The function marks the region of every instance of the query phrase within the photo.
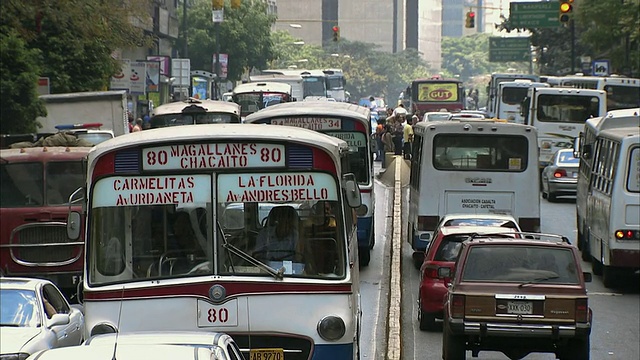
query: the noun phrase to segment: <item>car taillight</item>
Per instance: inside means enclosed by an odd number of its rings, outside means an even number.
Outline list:
[[[588,305],[588,299],[577,299],[575,303],[575,318],[576,322],[584,323],[589,321],[588,316],[589,312]]]
[[[567,175],[566,171],[563,169],[558,169],[554,172],[553,176],[556,178],[566,177]]]
[[[417,222],[418,224],[418,230],[421,231],[427,231],[435,229],[435,228],[439,221],[439,217],[437,216],[418,216]]]
[[[464,317],[465,307],[465,296],[463,295],[452,295],[451,304],[451,316],[454,318],[462,318]]]
[[[624,229],[622,230],[616,230],[614,234],[615,234],[616,239],[621,240],[640,240],[640,230],[634,230]]]
[[[429,278],[436,279],[438,278],[438,275],[437,266],[427,264],[424,269],[424,270],[423,274],[425,278]]]

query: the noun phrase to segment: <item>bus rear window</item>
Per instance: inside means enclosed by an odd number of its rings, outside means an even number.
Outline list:
[[[219,113],[191,113],[189,114],[175,114],[157,115],[151,119],[151,128],[157,128],[174,126],[198,124],[236,123],[240,122],[229,114]]]
[[[1,191],[0,200],[0,204],[2,208],[32,207],[43,205],[43,191],[44,187],[43,180],[43,171],[41,163],[14,163],[12,164],[4,164],[0,165],[0,187]]]
[[[542,122],[584,123],[589,118],[599,116],[599,110],[600,102],[598,98],[593,96],[551,95],[541,94],[538,99],[537,119]]]
[[[514,105],[519,105],[527,96],[528,88],[522,87],[511,87],[507,88],[503,88],[502,96],[502,100],[505,104]]]
[[[528,141],[524,136],[461,134],[440,134],[434,137],[433,148],[433,163],[435,168],[439,170],[446,170],[493,171],[522,172],[527,168],[528,150]]]

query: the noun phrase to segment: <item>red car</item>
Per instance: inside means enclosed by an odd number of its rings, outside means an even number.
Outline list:
[[[426,250],[425,258],[420,270],[421,276],[418,298],[419,309],[418,314],[419,326],[421,330],[434,330],[436,326],[436,318],[443,319],[443,305],[447,292],[447,279],[438,276],[438,267],[450,267],[452,273],[462,242],[468,239],[470,234],[501,234],[518,230],[499,226],[476,226],[464,225],[462,226],[443,226],[436,229],[432,240]]]

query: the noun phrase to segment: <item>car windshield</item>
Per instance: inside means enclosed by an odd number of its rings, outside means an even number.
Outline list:
[[[572,151],[563,151],[558,154],[558,158],[557,163],[560,164],[579,164],[579,159],[574,157]]]
[[[578,271],[573,254],[570,249],[545,246],[489,245],[485,246],[473,246],[470,250],[463,267],[462,281],[498,282],[514,282],[519,283],[528,282],[540,279],[546,279],[543,284],[579,284]]]
[[[518,225],[511,220],[503,219],[488,219],[466,218],[460,218],[458,219],[452,219],[444,222],[443,226],[487,226],[502,227],[514,229],[518,229]]]
[[[37,299],[34,291],[13,289],[2,289],[0,292],[0,326],[15,327],[36,327],[40,325],[39,321]]]

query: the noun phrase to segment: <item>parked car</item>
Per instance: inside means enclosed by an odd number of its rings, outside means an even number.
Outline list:
[[[436,326],[436,319],[443,319],[443,305],[447,292],[447,286],[446,279],[438,276],[438,268],[443,267],[454,268],[462,242],[466,240],[473,234],[484,233],[501,233],[514,232],[514,228],[505,228],[498,225],[494,226],[472,225],[463,224],[454,226],[439,226],[434,233],[433,239],[426,250],[425,257],[420,270],[420,282],[418,296],[418,313],[419,329],[424,330],[434,330]]]
[[[195,348],[191,346],[175,345],[124,344],[118,343],[116,347],[114,342],[91,346],[78,346],[46,350],[43,350],[28,357],[28,360],[114,360],[138,360],[143,359],[166,360],[213,360],[226,359],[216,354],[216,349],[205,347],[201,347]]]
[[[533,352],[554,353],[558,359],[590,359],[590,336],[592,325],[592,312],[588,305],[588,298],[585,283],[591,281],[591,274],[582,271],[580,256],[577,248],[569,243],[565,236],[529,233],[521,233],[516,239],[477,235],[462,243],[454,272],[449,266],[438,267],[439,277],[451,278],[444,308],[443,345],[443,359],[465,359],[467,349],[475,357],[482,351],[500,351],[511,359],[520,359]]]
[[[114,333],[96,335],[85,341],[84,346],[96,347],[114,344],[117,337],[118,346],[125,344],[130,345],[177,345],[194,347],[196,348],[203,347],[211,349],[216,355],[215,359],[220,360],[244,360],[242,353],[233,339],[228,334],[217,332],[205,332],[186,331],[182,332],[142,332],[122,333],[117,335]]]
[[[80,308],[70,306],[56,285],[47,280],[41,279],[10,277],[0,277],[0,359],[22,360],[38,350],[78,345],[83,341],[84,317]]]
[[[571,195],[576,195],[577,189],[577,181],[579,166],[579,159],[573,156],[573,149],[560,149],[553,155],[551,163],[543,169],[541,176],[542,196],[549,201],[555,201],[558,196]]]

